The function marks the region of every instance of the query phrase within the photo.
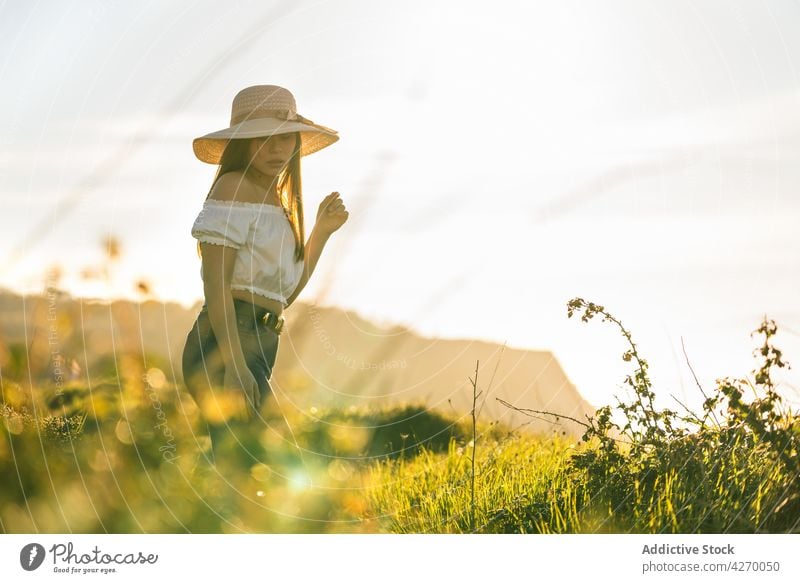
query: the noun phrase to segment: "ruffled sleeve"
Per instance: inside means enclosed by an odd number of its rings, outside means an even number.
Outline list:
[[[198,241],[240,249],[246,241],[249,233],[252,213],[246,208],[228,204],[208,198],[192,226],[191,233]]]

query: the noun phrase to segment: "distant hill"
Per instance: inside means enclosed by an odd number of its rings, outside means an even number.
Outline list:
[[[286,311],[286,324],[271,385],[282,408],[369,406],[423,401],[430,408],[467,415],[472,404],[472,388],[468,378],[474,376],[476,361],[481,361],[478,373],[479,405],[489,393],[480,417],[484,420],[499,419],[514,426],[529,422],[524,429],[553,431],[553,424],[527,417],[503,406],[494,399],[499,397],[521,408],[545,410],[583,420],[593,409],[568,379],[551,352],[514,349],[481,340],[425,338],[401,326],[381,327],[350,311],[298,302]],[[50,357],[53,350],[84,369],[104,360],[113,364],[115,351],[132,350],[145,353],[148,367],[160,367],[171,381],[182,383],[180,364],[183,345],[202,302],[187,310],[177,303],[116,301],[111,303],[72,297],[63,292],[49,296],[24,296],[0,290],[0,343],[27,343],[33,378],[51,376]],[[566,422],[556,430],[579,436],[581,432],[574,423]]]

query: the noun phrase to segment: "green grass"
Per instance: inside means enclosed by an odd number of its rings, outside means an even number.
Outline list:
[[[334,411],[287,426],[271,418],[269,426],[243,428],[225,438],[217,469],[198,462],[207,438],[189,423],[180,424],[180,404],[191,407],[185,396],[161,405],[167,410],[176,447],[170,462],[163,456],[168,444],[145,409],[128,411],[128,421],[110,416],[102,421],[88,419],[77,437],[64,436],[65,428],[48,417],[38,426],[6,409],[0,439],[0,464],[3,476],[0,516],[4,532],[391,532],[403,533],[718,532],[797,532],[797,483],[761,448],[732,433],[728,442],[708,452],[686,444],[674,447],[658,473],[645,466],[589,474],[574,464],[579,455],[598,451],[594,445],[576,443],[562,437],[504,433],[504,428],[480,423],[475,463],[475,513],[473,526],[471,495],[471,439],[461,421],[410,407],[370,412]],[[394,434],[379,442],[370,428],[388,419],[406,419],[399,436],[416,433],[407,420],[411,417],[430,429],[444,422],[448,428],[438,442],[427,438],[427,447],[408,437],[405,449],[393,448]]]
[[[200,424],[200,412],[191,397],[150,368],[144,375],[128,360],[129,377],[93,385],[37,386],[32,389],[6,375],[0,376],[0,531],[7,533],[35,532],[114,533],[230,532],[563,533],[719,533],[800,532],[800,420],[778,397],[769,372],[786,364],[770,341],[776,328],[765,320],[759,330],[766,339],[756,352],[763,360],[751,381],[720,379],[714,393],[706,396],[702,412],[683,415],[655,407],[646,364],[625,328],[600,306],[576,299],[570,302],[570,314],[583,308],[585,322],[598,313],[619,326],[631,347],[622,357],[638,367],[627,379],[636,397],[617,406],[623,422],[614,422],[611,407],[603,407],[587,422],[581,442],[554,434],[534,435],[496,424],[439,414],[417,404],[371,410],[354,408],[296,412],[288,419],[269,406],[264,421],[238,426],[221,443],[216,467],[203,462],[210,443]],[[479,394],[475,378],[473,404]]]
[[[796,477],[788,475],[779,463],[769,463],[770,455],[756,447],[734,441],[714,451],[682,451],[676,446],[669,461],[658,472],[651,466],[616,468],[590,473],[575,466],[578,455],[596,451],[592,445],[578,445],[557,437],[541,438],[519,436],[504,442],[488,442],[478,446],[476,465],[476,527],[470,527],[470,448],[452,447],[447,453],[424,453],[409,460],[380,462],[371,470],[370,506],[385,517],[380,521],[385,531],[407,533],[435,532],[440,533],[653,533],[800,532]]]
[[[556,437],[538,438],[527,436],[514,436],[504,440],[493,440],[479,446],[476,452],[475,529],[471,526],[471,445],[463,446],[452,440],[449,451],[441,453],[426,452],[409,459],[376,462],[370,471],[370,487],[366,493],[371,507],[382,517],[381,524],[386,531],[404,533],[503,532],[530,532],[535,528],[528,518],[532,513],[545,512],[553,485],[563,473],[563,466],[574,444]]]

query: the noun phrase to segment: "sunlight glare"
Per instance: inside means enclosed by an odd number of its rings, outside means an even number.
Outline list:
[[[289,477],[289,487],[295,491],[302,491],[311,488],[313,484],[310,476],[304,470],[295,470]]]

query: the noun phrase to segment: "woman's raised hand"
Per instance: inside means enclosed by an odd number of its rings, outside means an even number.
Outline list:
[[[348,218],[349,214],[342,201],[338,192],[333,192],[324,198],[319,207],[316,219],[316,226],[315,228],[326,234],[331,234],[340,228]]]
[[[234,417],[239,420],[244,421],[248,421],[252,419],[259,410],[261,403],[261,398],[257,381],[248,367],[245,366],[241,367],[226,367],[224,377],[224,390],[235,399],[235,409]]]

